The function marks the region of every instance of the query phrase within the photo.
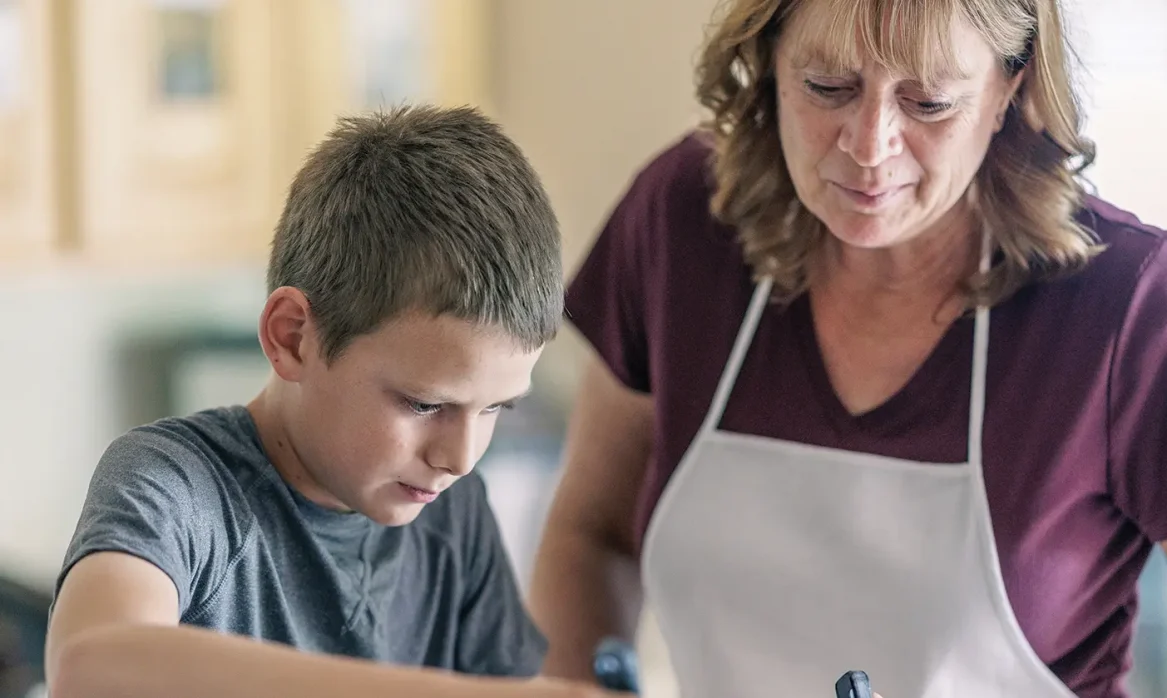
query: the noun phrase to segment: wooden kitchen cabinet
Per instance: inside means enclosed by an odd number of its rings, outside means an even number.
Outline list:
[[[54,183],[55,161],[59,153],[54,149],[52,115],[55,100],[51,48],[39,38],[49,36],[51,19],[47,3],[0,0],[0,267],[47,259],[52,253],[59,212]]]
[[[84,257],[114,263],[169,262],[181,260],[217,261],[260,257],[282,182],[276,158],[280,137],[274,0],[206,0],[200,1],[90,0],[78,3],[79,168],[82,174],[79,236]]]
[[[21,99],[7,110],[0,101],[0,262],[23,263],[32,256],[66,256],[106,266],[262,263],[291,178],[307,152],[335,123],[336,116],[408,100],[479,104],[489,112],[487,0],[0,0],[0,19],[10,4],[21,16],[26,49],[20,60]],[[0,100],[4,98],[3,57],[0,53]]]

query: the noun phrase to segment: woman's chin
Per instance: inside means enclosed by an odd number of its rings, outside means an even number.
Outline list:
[[[833,237],[845,245],[862,249],[880,249],[894,246],[905,239],[904,226],[875,217],[840,216],[835,220],[826,222],[826,226]]]

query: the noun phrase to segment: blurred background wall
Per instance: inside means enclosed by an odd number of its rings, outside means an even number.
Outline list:
[[[701,117],[692,95],[691,63],[715,0],[6,0],[0,0],[0,455],[0,577],[39,594],[49,590],[96,460],[109,440],[136,423],[223,402],[248,400],[267,375],[253,332],[263,300],[263,258],[287,183],[306,151],[340,115],[407,99],[476,104],[503,123],[543,176],[564,227],[566,264],[572,270],[636,168]],[[1067,7],[1083,61],[1089,130],[1101,152],[1091,177],[1102,194],[1159,226],[1167,225],[1167,42],[1167,1],[1156,0],[1076,0]],[[563,423],[585,349],[569,330],[548,351],[538,370],[536,395],[503,423],[483,465],[516,565],[525,581],[546,503],[555,482]],[[1167,695],[1167,577],[1158,558],[1146,577],[1137,686],[1145,697]],[[644,649],[651,693],[669,695],[668,672],[649,622]]]

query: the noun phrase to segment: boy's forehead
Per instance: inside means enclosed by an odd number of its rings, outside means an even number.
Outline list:
[[[458,317],[447,313],[434,313],[422,311],[412,311],[403,314],[384,324],[378,330],[389,345],[426,346],[436,349],[459,350],[471,353],[480,352],[492,355],[519,353],[525,352],[520,341],[501,327]]]
[[[530,389],[531,372],[543,348],[528,350],[516,339],[500,329],[487,327],[449,316],[411,313],[384,324],[378,330],[355,340],[346,357],[355,372],[380,376],[414,393],[411,397],[437,402],[461,403],[478,401],[486,396],[499,401],[519,398]]]

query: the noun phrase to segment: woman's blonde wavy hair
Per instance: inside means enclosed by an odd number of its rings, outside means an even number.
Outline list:
[[[989,273],[968,279],[963,289],[970,304],[994,305],[1026,284],[1077,271],[1102,249],[1093,234],[1075,221],[1085,193],[1078,175],[1094,161],[1094,144],[1082,136],[1080,106],[1071,81],[1071,51],[1066,42],[1057,0],[723,0],[697,64],[697,94],[712,115],[705,125],[714,145],[713,169],[717,187],[711,203],[714,216],[739,230],[746,260],[757,277],[771,277],[776,301],[789,302],[808,289],[808,259],[825,235],[824,225],[800,203],[784,162],[777,125],[776,48],[788,19],[803,8],[813,12],[804,25],[817,36],[860,37],[838,45],[840,65],[855,65],[860,54],[897,71],[929,80],[950,61],[949,38],[953,20],[961,19],[979,31],[1000,58],[1003,69],[1013,77],[1023,68],[1026,73],[969,191],[999,253]]]

